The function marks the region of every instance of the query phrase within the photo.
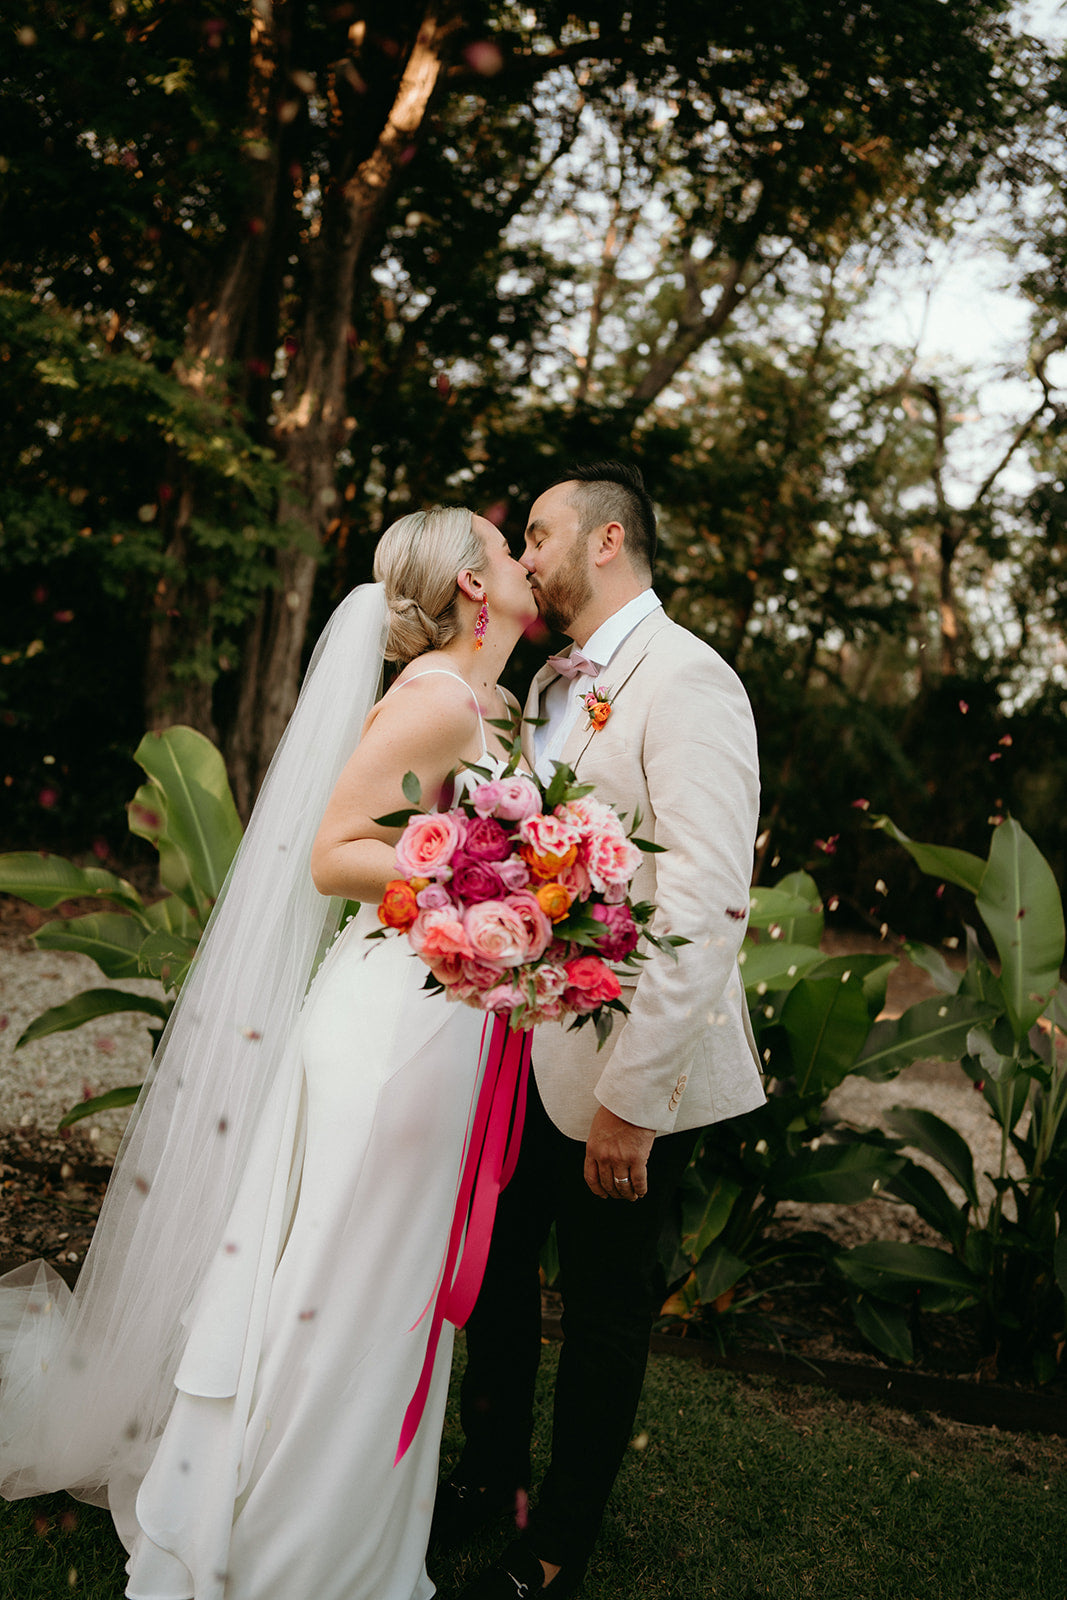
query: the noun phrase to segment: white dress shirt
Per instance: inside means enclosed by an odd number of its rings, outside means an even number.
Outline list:
[[[559,676],[542,695],[540,709],[544,722],[533,730],[537,773],[542,782],[548,782],[552,775],[552,763],[558,759],[581,708],[581,699],[595,686],[610,691],[613,686],[604,676],[609,671],[612,658],[635,627],[662,604],[650,587],[623,606],[603,623],[582,647],[582,653],[598,668],[595,675],[583,674],[571,679]]]

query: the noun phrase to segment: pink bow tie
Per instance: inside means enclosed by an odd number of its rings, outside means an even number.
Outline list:
[[[546,662],[561,676],[572,680],[580,676],[595,677],[599,670],[598,665],[575,648],[568,655],[550,656]]]

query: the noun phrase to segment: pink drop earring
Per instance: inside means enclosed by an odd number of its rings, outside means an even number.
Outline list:
[[[474,645],[475,651],[482,650],[484,642],[484,638],[488,623],[488,609],[487,602],[484,598],[475,622],[474,629],[475,640]]]

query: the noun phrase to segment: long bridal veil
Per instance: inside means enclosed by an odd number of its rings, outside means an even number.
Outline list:
[[[318,643],[295,711],[269,770],[249,825],[127,1129],[93,1242],[73,1296],[55,1272],[39,1261],[0,1280],[0,1492],[9,1499],[66,1488],[83,1499],[106,1505],[109,1479],[143,1471],[171,1406],[185,1335],[182,1321],[219,1249],[252,1144],[300,1070],[293,1029],[311,977],[336,930],[342,903],[319,896],[309,876],[310,849],[328,798],[380,690],[387,621],[383,586],[375,583],[355,589],[338,607]]]

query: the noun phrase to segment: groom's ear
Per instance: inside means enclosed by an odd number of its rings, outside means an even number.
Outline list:
[[[625,530],[621,523],[612,521],[602,526],[594,535],[592,553],[594,565],[602,568],[617,558],[624,548],[625,542]]]

